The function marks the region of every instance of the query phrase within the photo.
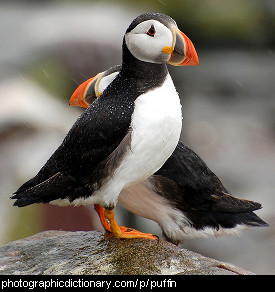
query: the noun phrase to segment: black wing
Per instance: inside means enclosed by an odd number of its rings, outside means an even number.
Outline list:
[[[109,90],[102,97],[97,99],[78,119],[66,136],[62,143],[42,168],[36,176],[21,186],[13,195],[11,199],[18,199],[13,205],[22,206],[41,202],[45,203],[57,199],[62,199],[67,198],[72,202],[75,198],[88,196],[94,191],[93,186],[94,182],[97,182],[102,173],[98,167],[104,168],[104,162],[117,148],[122,140],[127,136],[131,121],[131,117],[134,107],[134,101],[126,98],[130,95],[124,94],[122,90],[119,97],[114,91]],[[124,154],[120,151],[115,152],[116,159],[120,159],[117,153]],[[108,171],[104,170],[105,176]]]
[[[261,204],[256,202],[237,198],[231,195],[223,185],[219,178],[210,170],[202,159],[192,150],[183,143],[179,142],[174,152],[159,171],[155,173],[155,184],[158,184],[159,194],[164,196],[174,202],[175,206],[183,211],[191,222],[199,229],[208,226],[219,228],[219,226],[230,228],[240,223],[256,226],[262,225],[264,226],[268,225],[252,212],[261,208]]]

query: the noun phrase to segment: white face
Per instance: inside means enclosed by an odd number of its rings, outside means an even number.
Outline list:
[[[163,24],[156,20],[148,20],[139,24],[131,31],[125,35],[126,44],[128,48],[134,57],[140,60],[153,63],[159,63],[168,62],[170,58],[171,54],[163,53],[163,48],[168,46],[172,48],[173,40],[173,35],[171,31]]]

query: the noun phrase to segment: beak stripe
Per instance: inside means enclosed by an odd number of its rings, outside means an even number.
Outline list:
[[[69,104],[72,106],[78,106],[87,107],[89,106],[86,102],[85,100],[87,92],[87,91],[93,82],[97,79],[99,74],[102,74],[100,73],[94,77],[89,79],[80,85],[78,87],[74,92],[72,96],[71,97]]]
[[[170,59],[168,63],[175,66],[197,65],[199,65],[199,60],[195,49],[192,43],[188,37],[177,28],[174,28],[173,33],[173,51],[171,55]]]

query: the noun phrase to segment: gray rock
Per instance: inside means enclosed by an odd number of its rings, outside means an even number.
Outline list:
[[[221,262],[181,248],[162,240],[151,241],[142,239],[122,240],[115,238],[109,234],[105,234],[100,231],[91,231],[87,232],[83,231],[72,232],[58,231],[45,231],[30,237],[12,242],[0,248],[0,274],[31,275],[41,274],[46,275],[60,275],[64,274],[77,275],[82,275],[86,274],[95,275],[176,275],[191,274],[202,275],[225,274],[234,275],[238,274],[247,275],[252,273],[229,264]]]

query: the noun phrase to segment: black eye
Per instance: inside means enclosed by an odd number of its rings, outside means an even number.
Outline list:
[[[156,31],[153,24],[152,26],[151,24],[151,26],[147,32],[147,36],[148,35],[153,37],[155,35]]]

